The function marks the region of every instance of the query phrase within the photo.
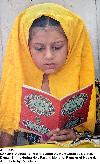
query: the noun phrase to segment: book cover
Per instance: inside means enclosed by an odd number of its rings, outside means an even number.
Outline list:
[[[58,128],[62,129],[65,128],[72,128],[81,124],[87,121],[88,114],[91,97],[93,85],[92,84],[82,89],[64,97],[65,98],[59,99],[41,90],[36,89],[26,85],[23,85],[22,90],[21,106],[20,121],[19,125],[21,129],[21,130],[26,131],[40,135],[44,134],[50,131],[51,130]]]

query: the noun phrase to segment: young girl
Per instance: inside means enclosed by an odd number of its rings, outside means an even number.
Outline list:
[[[1,136],[1,140],[0,142],[1,146],[6,146],[13,145],[14,137],[14,132],[20,131],[19,126],[20,113],[21,101],[21,90],[23,83],[34,87],[42,90],[51,94],[56,97],[61,98],[66,95],[76,91],[92,83],[94,84],[94,68],[93,59],[90,41],[85,27],[83,23],[80,18],[72,13],[66,9],[58,5],[50,3],[46,3],[33,6],[27,9],[17,17],[13,27],[8,41],[5,58],[3,66],[3,69],[1,85],[0,110],[1,116],[0,122]],[[72,140],[76,138],[76,135],[73,129],[55,129],[44,136],[40,138],[34,134],[31,138],[32,143],[34,143],[34,135],[35,137],[35,142],[45,143],[48,139],[54,141],[61,141]],[[94,86],[92,93],[91,101],[88,116],[87,122],[76,128],[78,131],[82,131],[87,130],[93,132],[95,125],[95,115],[96,111],[95,104],[95,88]],[[29,135],[25,134],[27,137],[30,143]]]

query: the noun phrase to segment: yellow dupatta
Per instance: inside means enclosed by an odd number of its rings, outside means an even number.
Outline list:
[[[68,39],[68,57],[64,66],[55,74],[49,76],[49,81],[51,94],[59,98],[71,93],[92,83],[94,84],[95,77],[94,76],[94,64],[91,45],[90,42],[87,31],[81,19],[77,16],[68,10],[63,7],[56,4],[50,3],[43,3],[45,4],[40,4],[29,7],[18,16],[17,17],[12,28],[7,45],[6,50],[3,66],[3,69],[0,90],[0,131],[4,131],[13,134],[14,130],[19,130],[19,123],[21,103],[21,88],[23,83],[37,88],[41,89],[42,82],[43,76],[43,72],[37,68],[32,60],[28,47],[28,37],[29,29],[33,21],[37,18],[43,15],[48,16],[55,19],[59,21]],[[95,85],[92,92],[92,96],[88,116],[87,122],[77,129],[83,130],[85,128],[93,132],[94,131],[96,115],[96,104],[95,89]]]

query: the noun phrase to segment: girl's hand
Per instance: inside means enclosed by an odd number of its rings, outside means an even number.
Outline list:
[[[5,132],[1,132],[0,139],[0,147],[2,147],[13,146],[13,138],[15,138],[11,135]]]
[[[46,134],[49,140],[52,141],[62,141],[71,140],[75,140],[77,137],[73,129],[67,129],[59,130],[61,129],[56,129],[54,130],[53,130]],[[43,140],[43,138],[41,138],[40,143],[44,143],[48,141]]]
[[[75,140],[76,139],[76,135],[73,129],[62,129],[64,130],[59,130],[59,132],[55,133],[53,133],[53,134],[50,138],[51,141],[62,141],[71,140]]]

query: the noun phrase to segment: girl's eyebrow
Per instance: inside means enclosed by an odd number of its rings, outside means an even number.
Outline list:
[[[64,41],[60,40],[59,41],[55,41],[51,43],[54,44],[58,44],[66,42],[63,40]],[[38,42],[33,42],[34,45],[44,45],[44,43]]]
[[[32,44],[37,45],[45,45],[43,43],[35,42]]]
[[[55,41],[52,43],[64,43],[66,41],[62,40],[64,41]]]

